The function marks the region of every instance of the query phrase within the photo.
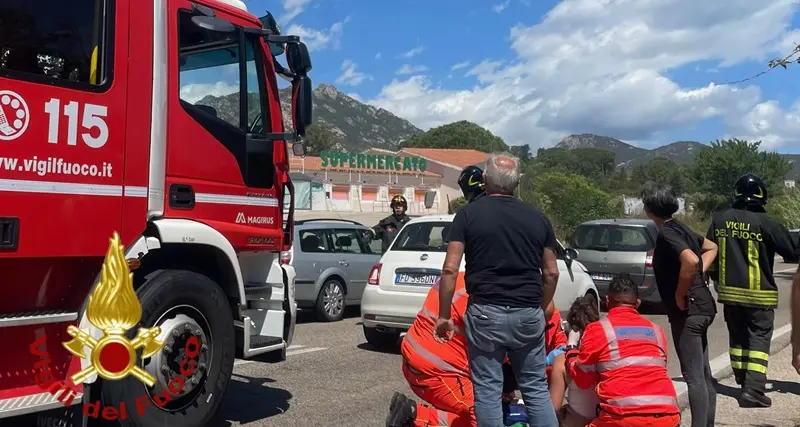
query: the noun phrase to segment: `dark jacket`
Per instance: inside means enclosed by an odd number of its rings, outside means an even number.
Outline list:
[[[372,228],[376,239],[382,239],[382,252],[386,252],[388,250],[389,246],[403,226],[411,219],[408,215],[404,214],[398,217],[391,215],[381,220],[377,225]]]

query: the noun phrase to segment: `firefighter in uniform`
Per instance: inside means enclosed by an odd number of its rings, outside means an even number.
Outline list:
[[[391,199],[390,207],[393,211],[391,215],[381,220],[377,225],[372,228],[373,238],[382,240],[382,252],[386,252],[389,246],[403,226],[411,219],[407,214],[408,205],[405,197],[401,195],[396,195]]]
[[[793,257],[795,249],[788,230],[767,215],[764,207],[768,199],[766,184],[754,174],[745,174],[734,184],[735,197],[733,207],[714,214],[707,238],[720,246],[715,271],[718,276],[718,299],[724,306],[724,316],[729,333],[731,365],[737,382],[742,388],[738,404],[743,407],[771,407],[771,399],[764,394],[771,339],[774,326],[774,310],[778,304],[778,291],[773,274],[773,264],[775,253],[788,257]]]

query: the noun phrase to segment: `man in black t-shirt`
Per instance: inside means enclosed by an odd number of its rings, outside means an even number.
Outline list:
[[[559,274],[556,253],[558,245],[551,224],[541,212],[514,197],[513,193],[519,182],[519,160],[509,154],[493,154],[488,157],[485,175],[485,196],[475,199],[460,210],[453,221],[440,286],[440,309],[434,332],[438,340],[449,340],[454,332],[450,314],[456,278],[463,256],[466,262],[465,280],[469,301],[465,316],[466,335],[478,425],[503,426],[503,415],[501,403],[504,357],[508,354],[522,393],[530,425],[556,427],[558,423],[550,398],[545,371],[544,331],[546,322],[543,309],[552,301]]]
[[[674,343],[687,387],[693,427],[713,426],[715,421],[716,391],[709,361],[707,332],[716,314],[716,304],[705,280],[705,273],[717,255],[717,246],[671,217],[679,208],[678,199],[668,186],[653,186],[642,192],[642,200],[647,214],[659,228],[653,259],[653,267],[660,296],[666,308]]]

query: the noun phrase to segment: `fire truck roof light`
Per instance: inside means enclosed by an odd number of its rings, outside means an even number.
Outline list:
[[[227,4],[245,11],[247,11],[247,7],[245,3],[243,1],[239,0],[216,0],[221,3]]]

